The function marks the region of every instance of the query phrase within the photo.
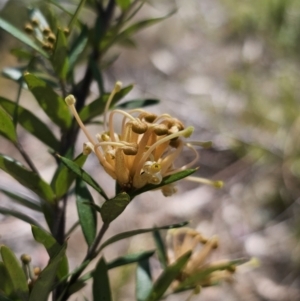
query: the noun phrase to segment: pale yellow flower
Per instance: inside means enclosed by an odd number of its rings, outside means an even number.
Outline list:
[[[187,264],[174,284],[173,287],[175,291],[179,284],[189,277],[201,272],[215,267],[217,270],[212,271],[199,281],[194,285],[201,286],[205,286],[212,285],[220,281],[225,280],[230,281],[235,270],[235,266],[230,264],[230,261],[226,260],[209,263],[208,260],[210,256],[217,247],[218,249],[218,238],[214,236],[210,238],[206,238],[200,233],[190,228],[184,227],[183,228],[173,229],[169,230],[167,236],[168,256],[169,264],[171,264],[184,254],[191,250],[192,254]],[[222,268],[228,264],[228,268]]]
[[[158,185],[162,182],[163,178],[192,167],[198,162],[199,156],[197,151],[195,145],[207,147],[211,142],[188,142],[184,139],[190,137],[194,130],[191,126],[185,127],[182,122],[168,114],[163,114],[158,116],[142,109],[135,109],[127,111],[118,109],[112,110],[108,116],[109,107],[114,96],[121,88],[121,83],[117,82],[106,104],[104,115],[104,131],[96,135],[96,139],[91,136],[82,122],[75,108],[75,99],[73,95],[66,96],[66,101],[75,117],[79,125],[85,134],[88,140],[84,145],[83,153],[87,154],[94,152],[100,163],[108,174],[117,181],[123,191],[128,191],[132,189],[138,189],[148,184]],[[179,167],[175,167],[175,162],[184,148],[189,149],[194,155],[194,159],[186,165]],[[169,196],[176,192],[176,188],[174,184],[171,184],[160,187],[165,196]],[[114,119],[117,114],[123,117],[121,130],[118,134],[115,129],[115,124]],[[218,186],[222,186],[220,181],[213,182],[205,179],[190,177],[190,180],[195,180]]]

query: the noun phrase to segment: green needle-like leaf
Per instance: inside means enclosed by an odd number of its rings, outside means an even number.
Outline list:
[[[192,174],[197,171],[197,168],[193,169],[187,169],[163,178],[162,182],[159,184],[149,184],[144,186],[140,189],[128,193],[132,199],[136,196],[147,191],[160,188],[161,187],[178,181]]]
[[[54,69],[56,73],[59,77],[60,79],[65,80],[66,76],[68,72],[69,64],[68,56],[67,41],[65,34],[62,29],[58,29],[56,37],[57,38],[52,58],[51,59],[53,66]]]
[[[59,245],[55,239],[51,234],[40,228],[35,226],[32,226],[32,231],[34,239],[39,243],[40,243],[44,246],[47,251],[49,255],[50,259],[54,259],[56,255],[59,251],[61,249],[61,245]],[[66,256],[67,255],[63,255],[59,264],[57,271],[57,276],[60,280],[61,279],[68,274],[69,267],[68,266],[68,260]]]
[[[108,198],[103,190],[92,177],[88,174],[75,163],[73,161],[61,156],[58,156],[59,159],[71,170],[84,181],[92,187],[101,195],[105,198],[104,199],[108,200]]]
[[[56,194],[58,199],[60,198],[67,193],[73,182],[76,178],[78,174],[75,173],[65,165],[61,164],[58,168],[52,180],[51,185]],[[78,166],[81,167],[83,166],[86,160],[87,156],[81,153],[77,158],[75,158],[73,162]]]
[[[22,269],[18,260],[14,254],[8,247],[2,245],[1,250],[1,256],[6,269],[12,282],[14,290],[14,294],[18,296],[19,299],[23,301],[27,301],[29,291],[28,288],[27,280],[23,270]]]
[[[30,295],[29,301],[46,301],[48,300],[48,296],[52,289],[56,274],[61,262],[65,257],[66,247],[67,247],[66,242],[63,246],[58,249],[55,255],[51,258],[49,263],[46,268],[42,271],[34,285]]]
[[[6,156],[7,155],[0,154],[0,168],[9,174],[14,178],[21,184],[34,192],[43,199],[51,203],[55,202],[56,197],[52,189],[49,184],[42,179],[35,173],[29,170],[19,162],[10,157]]]
[[[84,182],[79,179],[76,182],[76,186],[75,190],[77,210],[81,227],[86,241],[89,247],[91,246],[95,239],[97,230],[97,220],[96,211],[90,206],[86,203],[94,204],[94,201],[91,195]]]
[[[86,1],[87,0],[81,0],[78,6],[69,23],[68,27],[70,30],[72,26],[73,26],[77,19],[80,12],[84,6],[84,5]]]
[[[38,118],[28,110],[18,105],[17,108],[17,120],[20,125],[30,133],[44,143],[53,149],[57,151],[59,148],[59,143],[55,136],[54,136],[52,131]],[[16,107],[15,103],[7,99],[0,97],[0,104],[7,113],[11,116],[13,116]]]
[[[4,292],[6,296],[11,296],[12,292],[13,294],[14,289],[12,281],[4,264],[1,260],[0,262],[0,280],[1,278],[0,285],[0,292]]]
[[[72,119],[68,108],[63,98],[58,95],[46,82],[40,79],[32,74],[28,73],[24,75],[24,78],[31,92],[32,92],[39,104],[51,120],[61,128],[65,129],[69,128]]]
[[[164,243],[159,231],[157,230],[156,229],[153,233],[153,236],[157,250],[158,257],[162,267],[164,270],[167,266],[167,262],[168,262],[166,250]]]
[[[43,56],[46,58],[48,58],[48,54],[41,48],[29,37],[22,31],[17,28],[13,25],[6,21],[0,17],[0,28],[1,28],[19,40],[30,47],[38,52]]]
[[[158,104],[160,101],[157,99],[133,99],[135,100],[130,100],[124,103],[119,104],[117,107],[118,108],[129,110],[128,109],[142,108],[144,107]]]
[[[149,261],[149,257],[145,259],[140,261],[138,264],[136,272],[136,295],[137,301],[144,301],[150,293],[153,287],[151,272]]]
[[[96,301],[111,301],[112,299],[109,280],[108,273],[108,271],[106,263],[103,257],[102,256],[97,265],[93,275],[93,300]]]
[[[110,269],[111,269],[129,264],[135,263],[143,260],[148,259],[155,253],[155,250],[151,250],[153,251],[146,251],[138,253],[131,254],[125,255],[107,263],[107,268]]]
[[[156,281],[154,284],[152,289],[149,295],[146,299],[143,300],[147,301],[154,301],[161,300],[164,294],[171,284],[176,278],[185,266],[187,263],[191,255],[191,252],[187,252],[176,260],[174,263],[167,267]]]
[[[88,27],[85,25],[83,25],[81,29],[80,35],[76,39],[71,47],[69,58],[69,72],[72,72],[75,65],[87,45],[88,39]]]
[[[104,112],[106,102],[109,98],[109,94],[104,94],[97,99],[86,106],[81,110],[79,114],[83,122],[87,122],[91,120],[91,119],[100,115]],[[118,102],[118,101],[124,97],[132,90],[133,86],[134,85],[130,85],[126,87],[125,87],[115,94],[111,103],[111,107],[112,106]]]
[[[34,225],[38,227],[41,227],[37,221],[36,221],[32,218],[28,216],[23,213],[13,210],[2,207],[0,207],[0,213],[4,215],[9,215],[17,218],[18,219],[30,224],[30,225]]]
[[[181,223],[169,225],[168,225],[160,227],[150,228],[134,230],[121,233],[118,234],[112,237],[106,241],[102,244],[99,250],[99,252],[109,245],[120,240],[128,238],[136,235],[145,233],[152,232],[156,230],[170,229],[175,228],[183,227],[188,224],[188,222],[185,222]]]
[[[113,198],[107,201],[101,206],[101,210],[100,211],[103,222],[108,224],[118,217],[125,209],[130,202],[130,196],[126,193],[120,193]]]
[[[4,111],[2,107],[0,107],[0,134],[9,140],[14,143],[17,143],[17,137],[14,125],[12,120],[8,114]]]

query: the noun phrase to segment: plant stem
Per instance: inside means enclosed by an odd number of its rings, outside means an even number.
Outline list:
[[[94,242],[90,248],[89,249],[78,270],[71,277],[68,283],[65,288],[63,295],[59,299],[59,301],[64,301],[68,300],[69,294],[68,289],[75,283],[91,260],[95,258],[97,254],[96,250],[98,247],[104,235],[109,227],[109,223],[104,223],[101,228]]]

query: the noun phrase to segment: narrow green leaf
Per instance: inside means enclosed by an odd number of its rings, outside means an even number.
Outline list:
[[[146,185],[139,189],[128,193],[132,199],[136,196],[147,191],[160,188],[161,187],[178,181],[188,176],[189,176],[198,170],[197,168],[193,169],[187,169],[171,175],[164,178],[160,184],[150,184]]]
[[[78,6],[69,23],[68,27],[70,30],[72,26],[73,26],[77,19],[80,12],[84,6],[84,5],[86,1],[87,0],[81,0]]]
[[[37,227],[41,227],[38,222],[33,219],[30,217],[20,212],[13,210],[2,207],[0,207],[0,213],[4,215],[9,215],[21,220],[25,222],[30,224],[31,225],[36,225]]]
[[[90,67],[93,73],[93,76],[97,83],[98,87],[99,94],[102,95],[104,94],[104,87],[102,75],[99,67],[98,66],[96,61],[92,60],[90,62]]]
[[[129,8],[131,3],[131,1],[129,0],[116,0],[117,5],[123,10],[125,10]]]
[[[155,253],[155,250],[151,250],[153,251],[146,251],[132,254],[128,254],[121,257],[117,258],[114,260],[107,263],[107,268],[110,269],[111,269],[129,264],[135,263],[143,260],[148,259]]]
[[[202,282],[207,279],[207,278],[212,272],[220,270],[224,270],[232,268],[234,268],[238,265],[243,263],[248,260],[242,259],[236,259],[238,260],[234,260],[227,262],[229,263],[224,263],[211,267],[204,269],[201,270],[193,274],[188,277],[183,281],[180,284],[176,289],[176,293],[186,288],[189,288],[194,287]]]
[[[153,286],[151,273],[149,261],[149,257],[148,259],[141,260],[138,264],[136,272],[136,297],[137,301],[144,301],[150,293],[152,289]]]
[[[11,24],[0,17],[0,28],[1,28],[22,42],[38,52],[43,56],[46,58],[48,58],[48,54],[41,48],[29,37],[22,31],[17,28]]]
[[[125,194],[124,192],[117,195],[113,198],[105,202],[104,203],[101,207],[101,211],[100,211],[102,219],[104,223],[109,223],[111,222],[119,216],[125,209],[130,202],[130,197],[126,192]]]
[[[40,205],[33,199],[24,194],[20,193],[14,193],[10,191],[0,187],[0,192],[1,192],[10,198],[10,200],[11,200],[24,206],[35,211],[41,212],[42,211]]]
[[[109,94],[104,94],[97,99],[86,106],[81,110],[79,114],[83,122],[87,122],[91,120],[93,118],[100,115],[104,112],[106,102],[109,98]],[[111,104],[112,106],[125,96],[132,90],[133,86],[134,85],[130,85],[126,87],[125,87],[115,94]]]
[[[1,278],[0,285],[0,292],[5,292],[3,293],[7,296],[11,296],[12,292],[13,294],[14,289],[12,281],[4,264],[1,260],[0,263],[0,280]]]
[[[14,143],[17,143],[17,137],[14,125],[12,120],[8,114],[6,113],[2,107],[0,107],[0,134],[9,140]]]
[[[160,261],[162,267],[164,270],[167,266],[168,262],[166,250],[164,243],[159,231],[157,230],[156,229],[153,233],[153,237],[155,242],[156,247],[159,261]]]
[[[71,47],[70,53],[69,56],[69,72],[72,72],[75,65],[80,57],[80,56],[86,47],[87,46],[88,38],[88,29],[86,25],[83,25],[81,29],[80,35],[76,39]]]
[[[111,301],[112,299],[109,280],[107,266],[104,258],[102,256],[95,269],[93,276],[93,300],[96,301]]]
[[[120,240],[128,238],[136,235],[145,233],[152,232],[156,230],[170,229],[175,228],[183,227],[188,224],[188,222],[185,222],[181,223],[169,225],[168,225],[160,227],[150,228],[134,230],[121,233],[118,234],[110,238],[104,242],[101,246],[99,250],[99,252],[109,245]]]
[[[146,299],[143,300],[147,301],[156,301],[161,299],[166,291],[172,283],[180,273],[187,263],[191,255],[191,252],[187,252],[176,260],[175,262],[167,267],[156,281],[154,284],[152,289],[149,295]]]
[[[76,179],[77,175],[70,169],[66,166],[66,165],[62,164],[58,168],[52,180],[51,185],[56,194],[58,199],[60,198],[67,193],[74,180]],[[81,167],[83,166],[86,160],[87,156],[81,153],[77,158],[75,158],[73,162],[78,166]]]
[[[123,41],[123,40],[128,38],[132,36],[132,35],[145,28],[160,22],[167,18],[171,16],[174,12],[171,13],[163,17],[150,19],[140,21],[130,26],[123,31],[117,35],[109,39],[104,39],[107,41],[101,43],[101,47],[103,52],[107,51],[112,45]]]
[[[51,258],[49,263],[46,268],[42,271],[34,285],[29,298],[29,301],[46,301],[48,300],[48,296],[52,289],[58,269],[63,259],[67,255],[65,255],[67,244],[66,246],[66,242],[63,246],[58,249],[55,255]]]
[[[108,270],[129,264],[135,263],[148,258],[152,256],[155,252],[156,251],[146,251],[144,252],[143,252],[132,254],[125,255],[107,263],[107,268]],[[69,291],[73,293],[82,288],[86,283],[86,281],[93,277],[94,270],[89,272],[84,275],[74,284],[70,287]]]
[[[24,167],[21,163],[17,161],[12,158],[2,154],[0,154],[0,168],[9,174],[14,178],[21,184],[34,192],[43,199],[51,203],[55,203],[55,195],[49,184],[42,179],[35,173],[31,171]]]
[[[60,79],[65,80],[68,71],[69,65],[68,57],[67,40],[65,35],[62,29],[58,29],[56,37],[56,42],[52,58],[51,59],[53,67],[56,73]]]
[[[117,107],[117,108],[126,109],[144,108],[143,107],[159,104],[157,103],[161,102],[157,99],[133,99],[135,100],[130,100],[124,103],[119,104]]]
[[[76,186],[75,190],[77,210],[81,227],[86,241],[89,247],[91,246],[95,239],[97,230],[97,220],[96,211],[90,206],[86,204],[86,202],[94,204],[94,201],[91,195],[84,182],[78,179],[76,182]]]
[[[103,190],[92,177],[88,174],[81,168],[75,163],[73,161],[61,156],[58,156],[59,159],[71,170],[84,181],[96,190],[104,199],[108,200],[108,198]]]
[[[68,108],[66,104],[62,98],[44,81],[36,77],[35,75],[27,73],[23,76],[30,90],[33,94],[41,107],[53,122],[63,129],[67,129],[71,124],[72,119]]]
[[[8,247],[2,245],[1,250],[1,254],[3,262],[11,280],[13,285],[14,290],[14,294],[15,294],[22,300],[27,301],[28,296],[29,292],[28,287],[27,280],[23,270],[22,269],[18,260],[14,254]]]
[[[50,259],[54,259],[56,255],[59,251],[61,249],[61,245],[59,245],[55,239],[51,234],[40,228],[35,226],[32,226],[32,233],[35,240],[43,245],[47,251],[50,258]],[[63,255],[59,264],[57,271],[57,276],[60,280],[61,279],[67,275],[69,270],[68,264],[68,260],[66,255]]]
[[[44,143],[53,149],[57,151],[59,148],[59,142],[56,138],[51,130],[38,118],[28,110],[19,105],[18,104],[17,115],[17,119],[19,124],[30,133]],[[3,108],[9,115],[13,116],[16,107],[16,103],[2,97],[0,97],[0,104]]]
[[[58,1],[54,0],[47,0],[47,2],[55,6],[65,13],[70,16],[73,16],[73,13],[72,13],[63,6]]]

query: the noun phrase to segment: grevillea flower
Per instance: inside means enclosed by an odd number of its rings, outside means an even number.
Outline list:
[[[192,167],[197,163],[199,156],[193,145],[207,147],[211,142],[186,142],[184,139],[190,137],[194,130],[191,126],[185,127],[182,122],[168,114],[163,114],[158,116],[142,109],[135,109],[127,111],[118,109],[112,110],[108,117],[108,110],[115,93],[119,92],[121,88],[121,83],[117,82],[106,104],[104,115],[104,131],[96,135],[96,139],[90,135],[80,118],[75,107],[75,99],[73,95],[66,96],[66,101],[78,123],[89,141],[84,144],[84,153],[87,154],[94,152],[103,168],[111,177],[117,181],[123,191],[128,191],[132,189],[138,189],[148,184],[152,184],[156,185],[161,184],[163,178]],[[175,162],[184,148],[189,149],[194,155],[194,159],[189,163],[180,167],[175,167]],[[165,196],[169,196],[176,192],[176,188],[174,184],[171,184],[160,187]],[[114,119],[117,114],[123,116],[121,131],[116,133]],[[213,182],[205,179],[190,177],[190,179],[214,185],[215,186],[221,186],[221,181]]]
[[[195,281],[191,286],[198,289],[202,286],[206,286],[213,285],[223,280],[231,281],[236,267],[235,264],[227,260],[210,263],[207,262],[208,258],[211,254],[218,246],[218,238],[214,236],[210,238],[206,238],[200,233],[190,228],[185,227],[178,229],[170,229],[167,235],[168,257],[169,264],[171,264],[184,254],[192,250],[192,254],[184,269],[183,269],[172,287],[176,290],[180,284],[190,277],[202,273],[198,279],[194,277]]]

